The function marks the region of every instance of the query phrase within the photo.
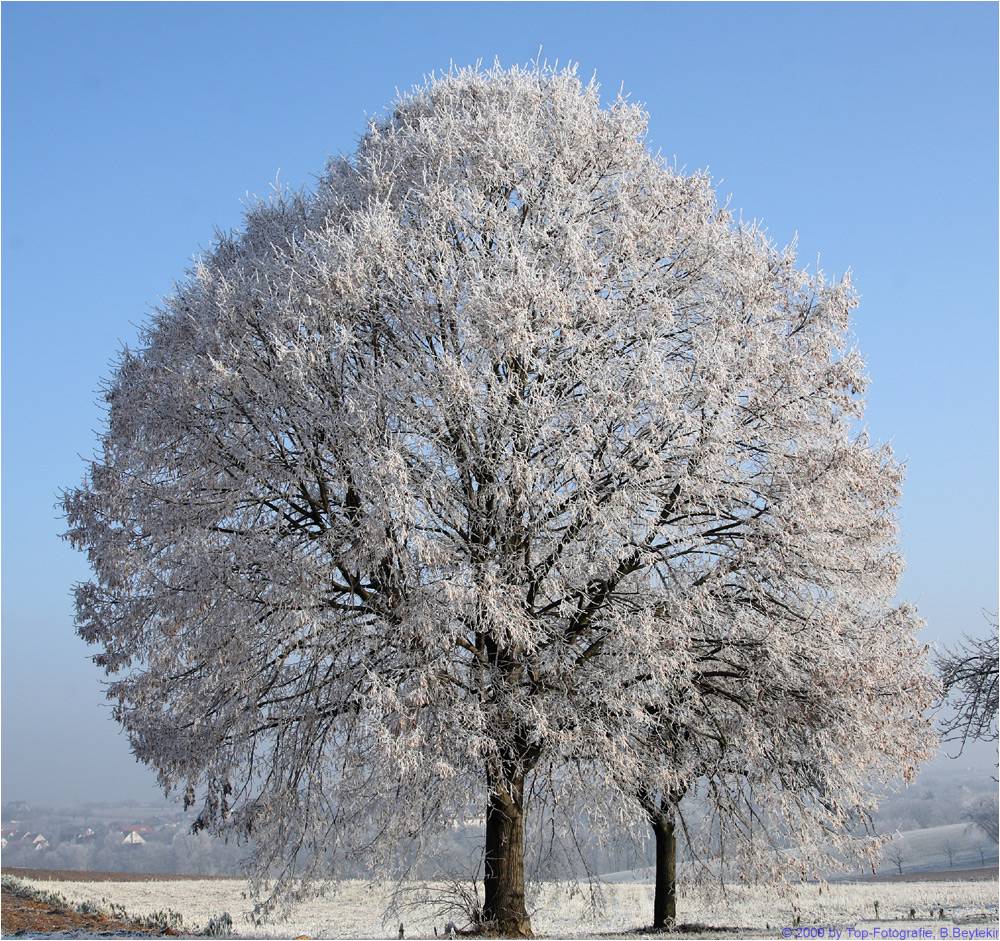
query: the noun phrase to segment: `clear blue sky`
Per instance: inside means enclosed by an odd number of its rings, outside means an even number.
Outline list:
[[[993,4],[582,5],[6,4],[2,7],[3,184],[2,779],[4,800],[66,801],[154,795],[153,775],[134,764],[103,703],[99,673],[72,629],[70,585],[87,574],[84,560],[59,541],[58,489],[77,481],[101,420],[95,393],[116,351],[214,232],[238,225],[244,194],[265,192],[274,180],[308,186],[329,154],[351,150],[369,115],[432,69],[500,57],[505,64],[531,59],[542,46],[547,59],[576,60],[612,94],[621,84],[651,112],[651,143],[689,169],[708,168],[745,216],[762,218],[777,241],[799,233],[801,257],[837,275],[850,266],[863,299],[855,331],[873,379],[867,421],[874,437],[891,441],[909,469],[901,515],[908,568],[901,595],[919,605],[934,641],[985,628],[980,609],[997,607],[997,6]]]

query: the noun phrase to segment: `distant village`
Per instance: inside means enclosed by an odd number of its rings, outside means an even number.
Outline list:
[[[81,830],[74,826],[61,826],[55,840],[43,832],[36,832],[24,823],[31,815],[31,807],[25,802],[12,802],[3,806],[3,821],[0,827],[0,850],[5,850],[10,844],[29,845],[37,852],[49,849],[54,844],[73,843],[77,845],[92,845],[97,839],[99,831],[92,826],[86,826]],[[103,834],[112,838],[120,836],[120,845],[136,847],[145,845],[148,840],[172,842],[180,823],[176,820],[165,820],[155,815],[147,819],[129,822],[113,821],[106,824],[97,823]]]
[[[90,805],[69,809],[34,807],[23,800],[3,803],[0,814],[0,850],[4,866],[52,869],[95,869],[112,871],[187,872],[207,874],[234,874],[239,871],[242,849],[191,832],[192,817],[174,805]]]

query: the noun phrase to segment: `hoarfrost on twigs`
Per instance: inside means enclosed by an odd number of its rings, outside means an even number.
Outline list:
[[[496,846],[521,848],[525,793],[556,808],[607,807],[603,820],[617,821],[645,795],[704,782],[749,865],[760,861],[760,807],[792,829],[802,850],[844,840],[842,826],[868,806],[870,783],[910,774],[932,740],[921,713],[934,691],[922,664],[915,611],[892,601],[900,570],[894,515],[902,474],[890,451],[853,432],[866,377],[846,333],[855,296],[850,284],[796,268],[793,254],[719,209],[708,176],[679,174],[647,151],[643,109],[620,98],[607,109],[574,70],[455,70],[400,98],[389,117],[373,123],[351,158],[331,161],[314,194],[282,192],[248,210],[242,231],[222,238],[145,327],[138,350],[125,352],[108,386],[108,424],[84,483],[65,495],[71,542],[88,553],[95,577],[77,589],[77,626],[111,676],[109,693],[137,756],[200,805],[199,825],[215,833],[253,835],[262,914],[348,859],[386,868],[434,850],[432,836],[487,810],[486,917],[530,931],[514,875],[500,878]]]

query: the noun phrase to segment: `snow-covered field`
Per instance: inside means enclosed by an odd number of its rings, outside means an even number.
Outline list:
[[[779,937],[781,928],[792,924],[797,908],[803,925],[838,926],[873,924],[878,900],[880,920],[913,927],[922,924],[936,928],[957,923],[997,924],[997,880],[985,881],[810,885],[789,896],[767,887],[730,888],[724,896],[718,889],[682,890],[679,903],[679,922],[714,926],[767,930]],[[244,919],[252,906],[245,896],[245,883],[238,880],[193,880],[164,882],[40,882],[35,885],[78,902],[86,900],[119,904],[135,915],[170,909],[180,912],[188,929],[204,925],[213,917],[227,911],[232,917],[236,934],[252,937],[397,938],[399,921],[404,923],[407,938],[433,937],[435,927],[441,932],[444,919],[411,913],[387,915],[388,889],[362,882],[339,882],[326,897],[302,904],[288,920],[255,928]],[[603,909],[593,912],[587,894],[574,885],[545,886],[532,901],[534,929],[540,935],[567,938],[603,935],[636,929],[651,920],[653,886],[645,884],[605,885]],[[945,923],[936,919],[939,908],[945,908]],[[910,909],[916,910],[916,920],[909,921]]]

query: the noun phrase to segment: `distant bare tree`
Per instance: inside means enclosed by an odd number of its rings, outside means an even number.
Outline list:
[[[903,866],[904,858],[901,847],[898,843],[893,843],[888,847],[887,856],[895,866],[899,875],[903,875]]]
[[[953,648],[947,649],[936,661],[943,688],[942,705],[950,706],[953,712],[941,720],[940,728],[944,741],[960,743],[959,754],[969,740],[996,741],[998,737],[998,629],[997,614],[987,615],[991,630],[983,637],[975,638],[967,636]]]
[[[983,831],[994,844],[998,843],[1000,835],[1000,804],[996,795],[988,797],[982,797],[966,809],[964,817]]]
[[[946,841],[944,845],[944,850],[949,860],[949,866],[950,868],[954,866],[954,859],[956,851],[954,844],[950,841]]]

